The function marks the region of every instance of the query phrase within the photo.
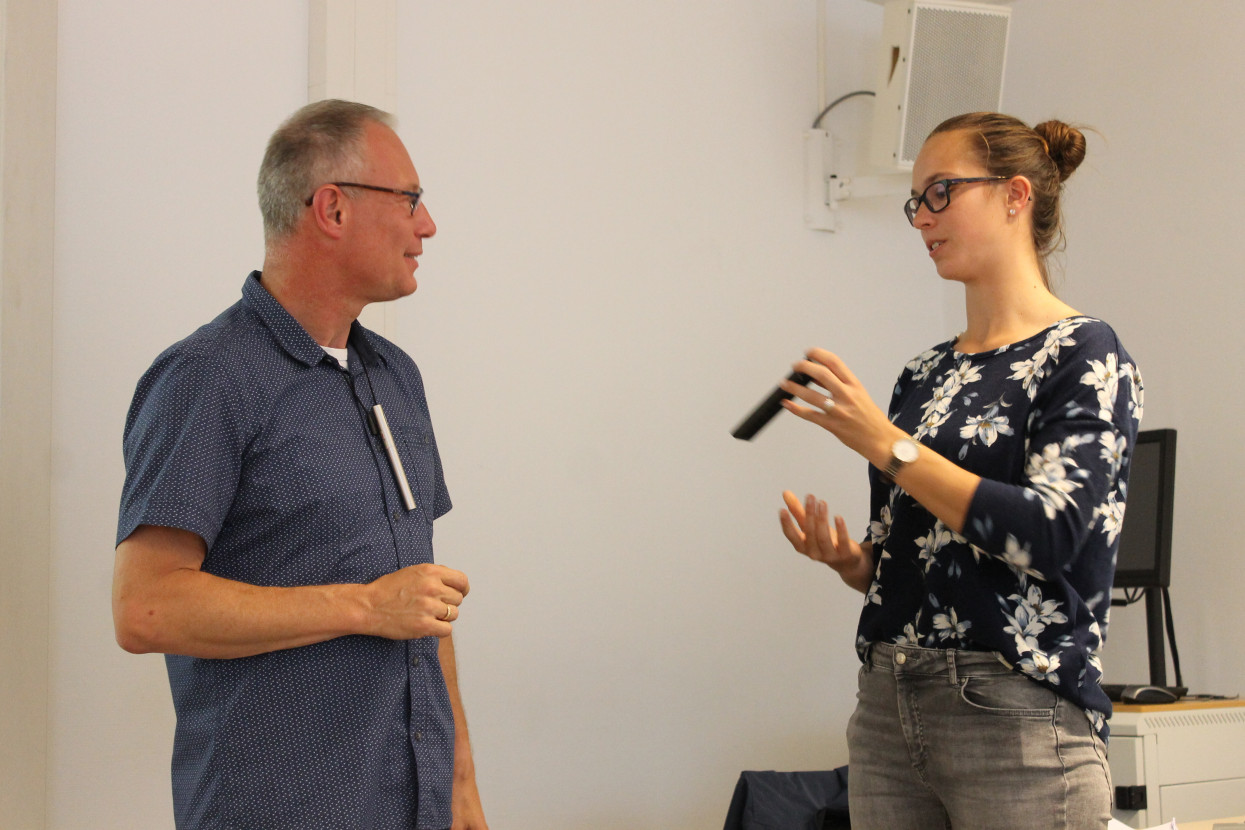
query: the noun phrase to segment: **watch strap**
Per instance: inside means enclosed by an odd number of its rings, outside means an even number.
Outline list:
[[[913,439],[905,437],[898,440],[892,445],[890,457],[886,465],[881,471],[886,481],[893,481],[895,477],[902,468],[919,457],[919,445]],[[910,459],[899,456],[901,447],[909,451],[904,455],[911,455]]]

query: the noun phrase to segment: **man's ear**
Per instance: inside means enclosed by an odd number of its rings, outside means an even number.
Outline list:
[[[340,190],[334,187],[322,187],[314,194],[310,208],[314,223],[320,232],[335,239],[341,237],[344,229],[344,223],[348,216],[347,206]]]

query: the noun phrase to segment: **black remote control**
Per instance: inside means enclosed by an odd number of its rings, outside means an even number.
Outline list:
[[[774,417],[782,410],[781,402],[794,396],[779,386],[749,414],[731,433],[733,437],[742,440],[750,440]],[[807,385],[811,379],[807,374],[795,370],[786,379],[800,385]]]

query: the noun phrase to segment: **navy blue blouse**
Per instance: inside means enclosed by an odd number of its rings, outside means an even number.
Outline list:
[[[870,642],[885,642],[935,648],[995,651],[1015,669],[1082,707],[1105,740],[1111,705],[1101,687],[1100,649],[1105,635],[1131,453],[1142,414],[1143,388],[1138,370],[1107,323],[1086,316],[1064,319],[1027,340],[982,354],[959,354],[950,340],[923,353],[905,365],[890,403],[890,420],[918,441],[982,478],[970,506],[962,534],[953,532],[899,487],[871,468],[871,540],[877,569],[859,621],[857,647],[863,656]]]
[[[138,384],[125,427],[124,450],[127,474],[120,509],[118,544],[142,524],[183,528],[207,542],[204,572],[260,586],[365,583],[405,566],[432,562],[433,521],[451,508],[418,369],[399,348],[355,323],[349,340],[349,372],[327,354],[264,288],[256,271],[245,282],[241,301],[159,356]],[[444,828],[450,826],[454,723],[434,637],[405,641],[349,635],[317,644],[238,659],[217,660],[168,655],[166,660],[177,718],[172,767],[176,827],[182,828]],[[380,440],[367,427],[363,408],[371,408],[373,388],[392,429],[417,507],[407,512]]]

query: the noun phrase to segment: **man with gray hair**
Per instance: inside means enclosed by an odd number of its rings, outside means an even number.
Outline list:
[[[172,768],[176,828],[356,828],[408,830],[486,830],[455,670],[452,628],[469,585],[464,573],[433,563],[433,521],[451,508],[419,371],[404,351],[356,322],[364,306],[412,294],[423,242],[437,231],[423,201],[418,175],[387,114],[363,104],[325,100],[300,109],[273,134],[261,166],[258,190],[265,231],[265,266],[245,279],[241,301],[160,355],[138,383],[124,431],[126,479],[121,500],[113,591],[116,639],[128,652],[164,652],[177,716]]]

